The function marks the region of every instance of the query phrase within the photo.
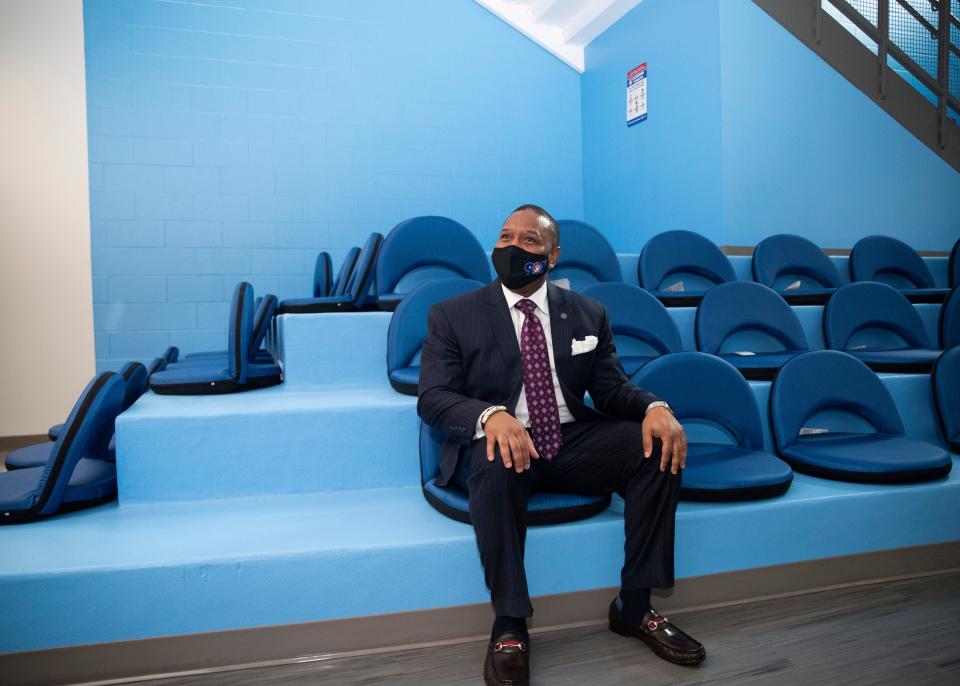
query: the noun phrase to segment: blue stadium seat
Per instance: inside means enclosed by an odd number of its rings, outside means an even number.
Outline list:
[[[948,270],[950,286],[953,287],[960,285],[960,238],[955,243],[950,253],[948,264]]]
[[[313,283],[313,297],[326,297],[332,294],[332,285],[333,281],[332,274],[333,269],[332,264],[332,260],[328,252],[323,251],[318,254],[315,264]]]
[[[158,371],[162,371],[166,365],[166,361],[163,357],[159,357],[153,359],[147,367],[147,375],[149,380],[149,376]]]
[[[376,271],[376,266],[383,241],[382,234],[372,233],[360,251],[346,287],[343,293],[319,298],[285,299],[280,304],[277,314],[296,314],[359,311],[366,305]]]
[[[146,390],[149,373],[147,369],[142,363],[134,361],[127,363],[120,369],[119,373],[125,383],[125,389],[124,402],[120,412],[127,410]],[[27,457],[27,450],[35,447],[29,446],[10,453],[7,458],[7,466],[11,469],[39,466],[46,462],[45,458],[40,459],[40,450],[34,448],[32,457]],[[56,441],[63,430],[64,424],[60,423],[52,426],[48,430],[48,438],[52,441]],[[113,460],[115,453],[112,439],[103,454],[97,456]],[[52,446],[48,443],[38,444],[48,449]]]
[[[62,434],[55,443],[44,466],[0,473],[0,524],[24,523],[52,515],[58,512],[93,506],[116,496],[116,468],[114,463],[85,457],[95,446],[103,444],[105,439],[113,430],[115,420],[121,408],[124,396],[124,383],[121,377],[110,371],[96,377],[88,384],[75,405],[66,423]]]
[[[694,424],[705,424],[715,429],[719,428],[728,440],[723,442],[688,439],[687,462],[682,477],[680,497],[689,500],[725,501],[775,497],[787,492],[794,474],[788,465],[764,449],[762,418],[753,391],[738,370],[724,360],[702,352],[680,352],[666,355],[650,362],[631,378],[633,383],[652,392],[669,403],[678,420],[692,433]]]
[[[938,417],[940,430],[944,440],[953,452],[960,452],[960,346],[956,346],[944,352],[935,365],[931,377],[932,390]]]
[[[733,268],[729,260],[715,244],[700,234],[685,230],[674,230],[658,234],[650,239],[642,249],[638,265],[639,285],[652,293],[668,306],[695,306],[708,290],[718,284],[737,280]]]
[[[258,299],[255,309],[254,322],[248,349],[248,358],[251,363],[274,363],[273,356],[267,351],[261,349],[266,336],[278,308],[278,299],[274,294],[270,294]],[[228,355],[228,351],[207,351],[188,354],[182,362],[167,366],[171,369],[179,369],[191,364],[208,364],[214,361],[221,361],[225,363]]]
[[[596,299],[606,308],[618,356],[627,375],[631,375],[649,361],[661,355],[682,351],[683,347],[679,330],[675,321],[661,302],[647,291],[626,283],[598,283],[583,289],[582,295]]]
[[[427,320],[429,311],[434,303],[483,287],[486,284],[470,279],[448,278],[429,281],[422,284],[408,294],[393,313],[388,330],[387,355],[387,370],[390,383],[397,392],[417,396],[418,390],[420,351],[427,334]]]
[[[752,270],[755,281],[776,290],[790,305],[824,304],[835,289],[846,283],[833,261],[813,242],[801,236],[790,234],[776,234],[760,241],[755,247],[752,259]]]
[[[441,448],[444,438],[443,433],[421,422],[420,431],[420,458],[422,489],[427,502],[441,513],[457,521],[470,523],[468,494],[452,482],[445,488],[435,484],[438,473]],[[611,495],[583,495],[548,492],[534,492],[528,500],[528,525],[556,524],[584,519],[599,513],[610,505]]]
[[[875,483],[913,482],[939,478],[949,473],[952,465],[950,454],[939,446],[907,437],[892,397],[886,386],[866,365],[847,353],[834,350],[818,350],[797,355],[786,362],[773,381],[770,393],[770,417],[776,451],[796,470],[828,479]]]
[[[490,267],[488,255],[477,239],[466,227],[451,219],[437,216],[423,216],[406,220],[394,227],[384,241],[377,269],[378,307],[388,311],[396,308],[405,295],[425,281],[442,278],[462,278],[478,280],[484,283],[490,282]]]
[[[355,267],[361,251],[360,247],[355,246],[350,248],[346,254],[335,279],[332,284],[330,295],[337,296],[341,296],[346,293]]]
[[[850,272],[852,281],[876,281],[890,285],[903,293],[912,303],[938,303],[943,301],[949,289],[936,287],[931,273],[927,265],[915,250],[905,243],[892,237],[880,235],[871,235],[859,240],[852,249],[849,262]]]
[[[166,349],[163,356],[167,364],[177,362],[179,358],[179,349],[175,346],[171,346]]]
[[[769,380],[786,360],[798,353],[809,350],[809,346],[797,315],[790,305],[773,289],[759,283],[736,281],[719,285],[708,291],[697,308],[695,330],[699,350],[726,359],[748,379]]]
[[[559,220],[561,244],[561,254],[559,260],[550,273],[550,280],[555,282],[564,279],[568,281],[570,289],[578,292],[595,283],[612,282],[623,282],[622,274],[618,257],[604,236],[594,227],[584,222],[573,220]]]
[[[941,348],[948,349],[960,345],[960,284],[957,284],[952,290],[944,303],[941,307],[939,328]]]
[[[919,314],[902,293],[885,284],[877,282],[855,282],[839,288],[825,305],[823,316],[824,339],[828,348],[845,351],[857,357],[875,371],[909,373],[928,373],[942,351],[933,347]]]
[[[235,288],[230,307],[230,320],[227,334],[228,342],[228,356],[226,362],[216,359],[207,364],[193,364],[176,367],[172,365],[150,377],[150,387],[155,393],[179,395],[218,394],[249,390],[281,383],[281,371],[276,364],[249,362],[249,346],[253,333],[253,288],[248,282],[240,282]]]

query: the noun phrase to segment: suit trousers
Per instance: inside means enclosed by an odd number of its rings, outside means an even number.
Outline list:
[[[672,587],[674,582],[674,549],[675,519],[681,476],[659,471],[661,441],[654,438],[652,456],[643,458],[641,423],[627,420],[602,419],[595,421],[578,421],[562,425],[563,444],[552,460],[531,459],[531,468],[519,474],[512,468],[505,468],[497,447],[495,461],[486,460],[486,438],[475,440],[461,455],[452,479],[468,493],[471,519],[476,535],[480,557],[495,614],[529,618],[533,612],[529,596],[523,558],[527,524],[527,502],[533,491],[597,494],[615,492],[624,498],[625,541],[621,585],[624,590]]]

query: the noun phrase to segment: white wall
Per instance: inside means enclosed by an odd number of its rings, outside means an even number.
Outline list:
[[[94,353],[90,245],[82,0],[1,0],[0,5],[0,437],[44,433],[49,425],[64,420],[77,396],[94,372]]]

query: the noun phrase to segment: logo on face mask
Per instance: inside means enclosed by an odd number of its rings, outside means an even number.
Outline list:
[[[526,274],[533,275],[539,275],[545,271],[546,267],[546,260],[541,260],[543,261],[530,262],[524,263],[524,270]]]

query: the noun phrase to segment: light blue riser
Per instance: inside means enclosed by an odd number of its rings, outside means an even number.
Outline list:
[[[107,506],[29,525],[0,527],[0,611],[5,629],[0,633],[0,653],[111,641],[349,617],[488,601],[472,528],[443,517],[426,503],[417,487],[153,506]],[[680,578],[835,556],[960,539],[960,456],[956,456],[948,479],[920,485],[876,486],[837,483],[798,474],[788,494],[776,500],[730,504],[681,503],[677,515],[676,574]],[[609,511],[583,522],[529,529],[525,563],[532,596],[618,586],[623,546],[622,500],[616,499]]]

